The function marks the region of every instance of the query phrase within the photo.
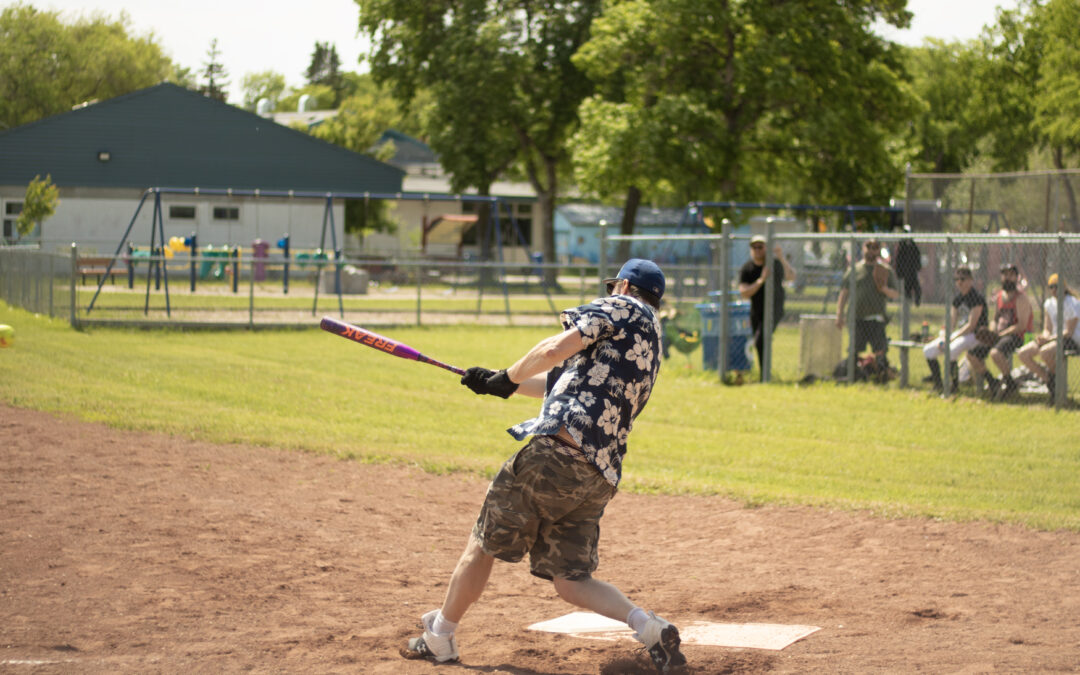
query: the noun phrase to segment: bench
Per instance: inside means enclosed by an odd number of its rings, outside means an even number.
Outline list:
[[[125,260],[118,258],[109,270],[109,265],[114,259],[110,257],[79,257],[77,261],[77,271],[81,278],[82,284],[85,285],[87,275],[94,275],[99,286],[104,275],[108,274],[110,282],[114,283],[115,276],[126,276],[128,272],[128,267]]]

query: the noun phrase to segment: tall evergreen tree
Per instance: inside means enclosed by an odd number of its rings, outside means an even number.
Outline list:
[[[316,42],[309,67],[306,72],[307,81],[309,85],[326,85],[334,92],[333,108],[337,108],[340,104],[344,95],[345,88],[345,79],[340,69],[340,59],[336,51],[336,47],[328,42]]]
[[[226,88],[229,84],[227,79],[228,75],[225,67],[220,61],[221,54],[217,46],[218,42],[216,38],[211,40],[207,56],[209,60],[205,63],[201,74],[205,82],[199,88],[199,92],[208,97],[225,102],[227,97]]]

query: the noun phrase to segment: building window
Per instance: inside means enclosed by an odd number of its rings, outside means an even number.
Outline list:
[[[3,229],[3,238],[6,243],[14,243],[18,240],[17,221],[17,217],[21,212],[23,208],[23,202],[19,201],[7,201],[4,206]]]
[[[239,221],[239,207],[213,207],[213,219],[217,221]]]
[[[196,216],[196,206],[176,205],[171,205],[169,208],[169,219],[180,219],[193,220]]]

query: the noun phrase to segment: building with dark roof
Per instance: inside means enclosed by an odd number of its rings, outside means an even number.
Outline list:
[[[3,216],[5,238],[10,239],[27,184],[36,176],[49,176],[61,191],[58,209],[33,238],[50,247],[76,242],[104,252],[117,244],[135,214],[137,204],[147,188],[253,189],[327,193],[400,193],[404,171],[167,82],[101,102],[91,104],[0,133],[0,212]],[[249,245],[254,238],[276,239],[288,231],[299,245],[318,245],[322,230],[325,200],[213,197],[205,195],[162,195],[165,237],[198,233],[200,243]],[[131,242],[149,244],[151,209],[144,206],[132,228]],[[339,237],[344,220],[343,201],[334,200],[334,219]]]

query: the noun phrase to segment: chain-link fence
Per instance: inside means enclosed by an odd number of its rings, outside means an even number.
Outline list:
[[[32,312],[53,317],[70,317],[72,310],[71,280],[72,276],[71,258],[65,255],[43,252],[34,247],[0,246],[0,298],[12,305],[20,307]]]
[[[707,244],[712,252],[710,264],[697,274],[709,287],[704,301],[668,295],[665,309],[670,339],[677,344],[695,327],[702,344],[702,367],[716,369],[724,379],[800,382],[827,379],[851,382],[861,380],[1004,400],[1024,401],[1041,400],[1062,406],[1080,389],[1076,343],[1080,341],[1080,301],[1071,290],[1080,285],[1080,235],[995,234],[863,233],[815,234],[734,232],[726,221],[721,233],[667,237],[666,242]],[[603,235],[608,256],[618,241],[645,242],[650,236]],[[945,359],[944,336],[949,335],[950,357]],[[601,273],[609,257],[601,258]]]
[[[238,249],[154,254],[138,251],[112,256],[85,255],[75,246],[65,256],[36,249],[0,247],[0,298],[15,306],[68,320],[77,328],[109,325],[235,328],[305,326],[326,314],[370,326],[469,323],[558,326],[558,311],[595,299],[601,290],[596,265],[563,266],[540,263],[469,263],[415,259],[379,259],[245,255]],[[547,282],[548,271],[555,271],[556,283]]]
[[[861,233],[735,232],[727,223],[720,234],[629,238],[634,242],[655,244],[654,252],[669,280],[662,310],[666,356],[678,365],[717,371],[727,379],[802,382],[823,379],[878,382],[954,394],[1024,401],[1048,400],[1063,406],[1080,391],[1077,321],[1080,303],[1072,293],[1080,284],[1080,234],[953,234],[908,232],[874,235]],[[472,323],[557,326],[557,311],[589,301],[603,291],[600,280],[615,273],[622,261],[613,257],[619,237],[603,234],[599,265],[480,263],[416,260],[311,259],[192,254],[90,257],[73,248],[68,256],[27,249],[0,248],[0,297],[15,306],[70,320],[74,326],[143,325],[257,327],[310,325],[325,313],[364,325]],[[952,345],[948,359],[941,338],[947,334]],[[1001,293],[1006,281],[1015,281],[1017,288]],[[872,235],[881,248],[866,250]]]
[[[994,174],[909,174],[906,179],[906,200],[904,204],[904,220],[915,232],[998,233],[1002,232],[1029,233],[1080,232],[1080,170],[1063,170]]]

